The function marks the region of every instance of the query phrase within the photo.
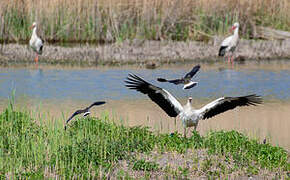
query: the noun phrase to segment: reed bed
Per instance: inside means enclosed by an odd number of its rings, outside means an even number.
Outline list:
[[[211,178],[250,176],[269,177],[281,179],[287,178],[289,170],[289,153],[282,148],[260,143],[256,140],[250,139],[241,133],[234,131],[224,132],[226,131],[211,132],[203,137],[196,132],[189,138],[183,138],[179,133],[165,134],[157,134],[150,131],[145,127],[127,127],[111,122],[105,114],[98,118],[85,118],[75,119],[69,126],[66,132],[63,128],[62,120],[48,121],[47,117],[39,116],[40,120],[36,121],[29,112],[15,110],[12,103],[0,115],[0,177],[8,179],[41,179],[46,178],[77,179],[122,178],[128,179],[138,173],[145,174],[148,179],[157,173],[157,178],[163,177],[186,178],[201,176]],[[143,157],[153,152],[156,157],[155,160],[169,153],[168,160],[178,157],[175,161],[161,166],[159,161],[149,160]],[[179,167],[178,162],[189,152],[195,153],[194,157],[190,156]],[[127,168],[122,167],[122,160],[129,164]]]
[[[160,40],[164,39],[175,40],[205,40],[214,35],[223,35],[228,33],[228,29],[235,21],[239,21],[241,25],[241,35],[245,38],[251,38],[255,32],[255,26],[258,25],[270,27],[283,30],[290,30],[290,4],[289,0],[197,0],[48,0],[50,1],[42,0],[37,1],[33,0],[1,0],[0,5],[0,39],[7,41],[27,41],[31,33],[29,27],[34,21],[38,22],[41,29],[41,34],[47,41],[56,42],[60,41],[65,42],[112,42],[121,41],[125,39],[139,39]]]

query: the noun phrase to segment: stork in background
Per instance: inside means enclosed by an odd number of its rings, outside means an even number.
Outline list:
[[[232,26],[231,31],[235,30],[234,31],[234,34],[226,38],[222,43],[219,50],[219,56],[224,56],[226,53],[228,57],[228,62],[229,62],[233,63],[234,59],[234,58],[233,54],[237,46],[239,37],[238,31],[239,33],[239,23],[237,22]],[[228,54],[231,53],[231,55]]]
[[[44,42],[42,38],[37,35],[37,24],[38,23],[34,22],[31,27],[32,31],[32,35],[30,40],[29,43],[30,46],[36,54],[35,61],[37,63],[38,63],[39,55],[41,55],[43,51],[43,44]]]

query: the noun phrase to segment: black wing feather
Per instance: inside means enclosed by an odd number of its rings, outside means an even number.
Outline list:
[[[210,118],[216,115],[224,112],[235,108],[239,106],[248,106],[253,105],[255,106],[262,103],[262,99],[261,97],[254,94],[251,95],[239,97],[226,97],[220,101],[217,105],[211,108],[206,110],[203,116],[203,120],[204,119]]]
[[[169,80],[162,78],[157,78],[157,81],[162,82],[167,82],[172,83],[176,85],[184,83],[184,80],[183,79],[179,79]]]
[[[221,56],[224,56],[226,52],[226,48],[229,46],[221,46],[219,50],[219,54],[217,55]]]
[[[200,67],[200,65],[195,65],[197,66],[194,66],[192,70],[183,77],[185,78],[190,79],[199,71]]]
[[[147,82],[136,75],[134,74],[129,74],[129,75],[125,81],[126,85],[124,85],[130,89],[133,89],[149,96],[149,98],[157,104],[171,117],[175,117],[179,114],[179,110],[177,110],[168,98],[168,95],[162,89]]]
[[[173,80],[168,80],[169,83],[172,83],[176,85],[181,84],[185,83],[184,82],[184,79],[175,79]]]
[[[43,50],[43,46],[44,45],[40,46],[39,51],[37,52],[40,56],[42,54]]]
[[[67,119],[66,124],[71,120],[77,115],[88,111],[87,107],[86,109],[80,109],[73,113],[69,119],[68,117],[68,121]]]
[[[96,102],[95,102],[88,107],[86,108],[89,109],[93,107],[93,106],[97,106],[102,105],[106,103],[105,101],[98,101]]]
[[[167,82],[167,80],[163,78],[157,78],[157,81],[162,82]]]

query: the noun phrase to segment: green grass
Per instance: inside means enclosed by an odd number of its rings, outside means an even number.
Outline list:
[[[140,159],[142,160],[136,160],[133,164],[133,165],[132,169],[134,170],[141,171],[139,170],[144,171],[157,171],[159,169],[159,165],[157,163],[144,160],[145,159]]]
[[[133,154],[147,154],[153,151],[156,151],[161,154],[165,152],[185,153],[188,149],[197,150],[205,149],[208,154],[207,159],[202,161],[201,168],[203,172],[211,173],[210,177],[219,177],[221,174],[226,175],[231,172],[225,170],[220,172],[208,170],[216,161],[210,157],[217,156],[224,157],[225,161],[229,161],[237,167],[231,171],[237,171],[244,168],[247,174],[258,174],[260,169],[266,169],[272,172],[286,172],[290,170],[289,161],[289,153],[280,147],[275,147],[268,144],[261,144],[236,131],[224,132],[226,131],[211,132],[204,137],[195,132],[192,137],[185,139],[179,133],[157,135],[146,128],[142,127],[127,127],[113,123],[105,115],[99,118],[83,118],[74,120],[70,125],[66,131],[64,131],[62,124],[57,122],[43,124],[44,119],[40,122],[36,122],[28,112],[22,112],[14,111],[12,105],[1,113],[0,118],[0,176],[12,178],[34,178],[38,179],[47,177],[54,178],[86,178],[106,177],[116,166],[122,160],[129,161],[130,166],[132,171],[145,171],[150,178],[150,171],[163,171],[164,167],[153,161],[148,161],[144,159],[136,159]],[[182,167],[177,170],[179,175],[186,176],[191,172],[186,167]],[[116,176],[129,178],[128,172],[127,173],[122,168]],[[218,167],[225,169],[221,163]],[[196,158],[196,164],[200,161]],[[169,178],[171,174],[167,172]]]

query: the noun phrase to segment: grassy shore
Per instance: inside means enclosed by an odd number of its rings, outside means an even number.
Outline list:
[[[289,177],[290,166],[289,161],[289,153],[281,147],[275,147],[267,143],[263,145],[256,140],[250,139],[241,133],[234,131],[224,132],[226,131],[211,132],[202,138],[196,131],[188,140],[177,133],[171,134],[156,134],[143,127],[126,127],[112,123],[106,115],[98,118],[89,118],[75,119],[64,132],[62,121],[55,120],[50,123],[45,119],[36,122],[28,112],[15,111],[11,105],[0,114],[0,178],[14,178],[62,178],[66,179],[77,178],[102,178],[107,177],[131,179],[141,177],[150,178],[159,177],[192,178],[197,177],[228,178],[249,176],[268,177],[281,179]]]
[[[290,31],[290,5],[289,0],[258,0],[254,1],[250,0],[149,0],[70,0],[52,0],[48,1],[42,0],[37,1],[31,0],[1,0],[0,5],[0,40],[21,42],[29,39],[31,32],[29,28],[33,21],[37,21],[42,31],[41,33],[47,41],[56,42],[60,41],[67,42],[113,42],[136,38],[140,39],[157,40],[163,39],[170,40],[206,40],[213,35],[223,35],[228,33],[228,29],[235,21],[239,21],[241,25],[240,31],[243,38],[250,38],[254,36],[255,32],[255,26],[260,25],[277,29]]]

